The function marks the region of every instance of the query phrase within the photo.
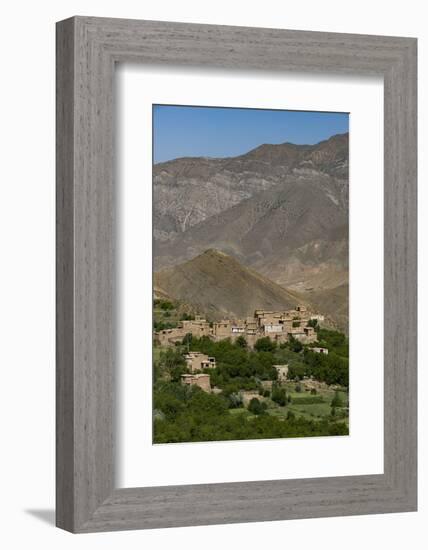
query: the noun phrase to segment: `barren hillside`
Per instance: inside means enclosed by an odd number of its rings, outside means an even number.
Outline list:
[[[288,291],[252,270],[240,265],[237,260],[221,252],[211,249],[185,263],[155,273],[155,286],[157,291],[196,307],[199,312],[207,315],[212,319],[219,319],[224,317],[241,318],[252,315],[257,308],[276,309],[290,309],[302,302],[293,293]]]

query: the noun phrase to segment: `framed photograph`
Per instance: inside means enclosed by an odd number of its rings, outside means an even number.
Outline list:
[[[153,178],[154,345],[153,356],[153,443],[167,443],[349,435],[348,256],[348,221],[349,113],[341,113],[169,105],[152,106],[154,155]],[[284,142],[284,134],[300,144]]]
[[[79,17],[57,23],[57,526],[75,533],[411,511],[417,509],[416,234],[416,39],[406,38]]]

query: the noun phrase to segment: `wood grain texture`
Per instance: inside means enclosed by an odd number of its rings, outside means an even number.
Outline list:
[[[56,469],[56,517],[57,525],[65,529],[72,530],[74,525],[74,438],[73,434],[74,412],[74,351],[73,347],[74,321],[73,299],[74,293],[73,267],[74,263],[74,244],[73,240],[74,212],[73,208],[74,200],[74,106],[73,102],[74,92],[74,24],[70,23],[58,26],[56,46],[57,63],[56,84],[57,101],[56,118],[56,292]]]
[[[275,520],[310,517],[412,511],[417,507],[416,324],[416,39],[405,38],[126,20],[76,17],[57,24],[57,525],[72,532],[81,532]],[[115,61],[147,64],[180,65],[251,71],[335,72],[340,74],[383,75],[385,92],[385,280],[385,378],[384,475],[379,475],[148,488],[114,489],[115,434],[114,409],[115,336],[115,212],[113,102]]]

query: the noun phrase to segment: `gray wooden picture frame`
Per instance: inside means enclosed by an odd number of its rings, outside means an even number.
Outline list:
[[[416,281],[417,259],[416,220],[417,116],[417,41],[411,38],[343,34],[81,17],[74,17],[57,23],[57,367],[56,526],[74,532],[84,532],[278,520],[298,518],[413,511],[417,509],[417,345]],[[114,71],[116,62],[213,67],[257,71],[335,72],[341,74],[381,75],[384,80],[384,255],[384,336],[384,474],[341,477],[118,489],[114,485],[115,452],[114,377],[115,363],[115,217],[114,148]]]

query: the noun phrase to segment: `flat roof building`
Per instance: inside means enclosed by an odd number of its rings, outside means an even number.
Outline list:
[[[186,354],[185,359],[187,367],[191,372],[196,372],[194,371],[202,370],[205,368],[216,368],[216,361],[214,357],[210,357],[207,355],[197,351],[193,351]]]
[[[192,385],[196,386],[200,388],[207,393],[211,393],[210,376],[209,374],[205,374],[201,373],[202,374],[185,374],[181,375],[181,383],[184,385]]]

